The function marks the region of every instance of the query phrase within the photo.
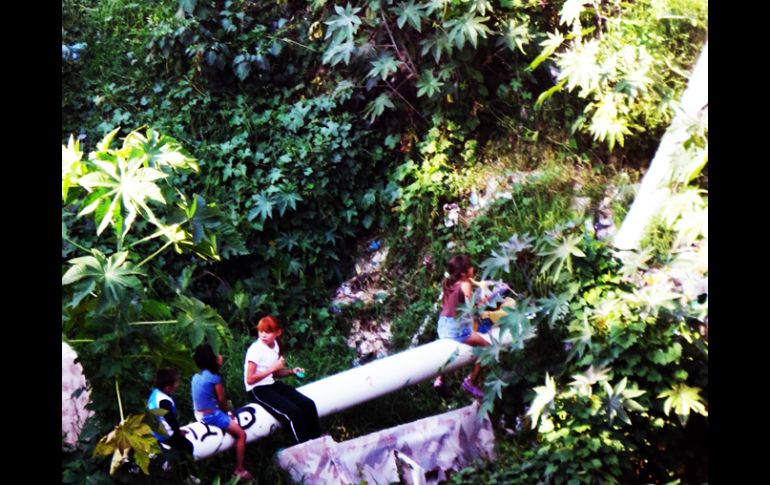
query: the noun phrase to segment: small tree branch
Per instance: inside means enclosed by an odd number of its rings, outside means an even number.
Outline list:
[[[392,45],[396,52],[397,56],[400,60],[407,60],[406,65],[411,77],[416,78],[418,77],[416,68],[409,55],[407,50],[404,48],[404,55],[399,50],[390,28],[387,19],[385,15],[384,10],[381,9],[381,14],[385,28],[391,41]]]
[[[408,105],[421,119],[427,123],[427,121],[424,117],[406,98],[386,79],[385,81],[390,90]]]

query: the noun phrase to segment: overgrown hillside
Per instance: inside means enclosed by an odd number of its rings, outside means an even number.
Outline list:
[[[693,124],[670,181],[670,202],[648,230],[640,252],[621,261],[608,246],[670,121],[706,35],[706,1],[503,1],[471,0],[327,2],[64,0],[62,8],[62,337],[78,352],[91,388],[92,417],[76,446],[63,445],[64,483],[183,482],[191,473],[206,483],[230,477],[232,453],[195,463],[184,458],[168,472],[148,456],[158,448],[148,429],[128,416],[143,414],[154,371],[168,365],[182,370],[177,402],[182,421],[193,420],[189,392],[193,348],[206,339],[225,357],[224,384],[234,404],[246,403],[241,366],[257,320],[268,313],[279,316],[285,327],[284,345],[312,380],[340,372],[378,354],[350,348],[347,341],[382,324],[388,328],[379,353],[394,352],[435,339],[436,300],[449,256],[468,252],[483,276],[506,281],[517,294],[518,307],[501,323],[514,337],[513,348],[492,347],[480,355],[486,374],[484,412],[491,412],[498,442],[498,461],[452,475],[453,483],[626,483],[707,482],[708,324],[707,119]],[[425,383],[322,420],[323,428],[339,441],[464,405],[469,398],[459,390],[441,398]],[[271,459],[276,449],[291,444],[280,434],[247,446],[247,467],[264,482],[289,483]],[[109,444],[98,440],[109,433],[130,438],[128,446]]]

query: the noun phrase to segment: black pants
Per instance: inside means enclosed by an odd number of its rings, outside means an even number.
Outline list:
[[[193,454],[193,444],[188,440],[180,433],[175,433],[163,442],[171,448],[177,450]]]
[[[314,401],[302,394],[292,387],[279,382],[264,386],[257,386],[250,391],[252,402],[261,406],[284,426],[298,444],[321,436],[321,432],[319,418]]]

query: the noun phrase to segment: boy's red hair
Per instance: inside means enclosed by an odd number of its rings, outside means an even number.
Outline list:
[[[276,318],[271,315],[269,315],[259,320],[257,326],[257,330],[267,332],[274,333],[282,330]]]

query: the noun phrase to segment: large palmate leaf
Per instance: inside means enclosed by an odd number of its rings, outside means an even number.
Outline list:
[[[540,65],[544,61],[549,58],[564,41],[565,37],[558,31],[553,33],[549,32],[547,34],[547,38],[539,43],[539,45],[544,48],[539,55],[531,62],[527,68],[527,70],[532,71]]]
[[[272,217],[272,212],[275,202],[271,196],[264,193],[261,193],[253,196],[254,206],[246,218],[250,221],[259,216],[261,220],[264,220]]]
[[[682,425],[685,425],[691,411],[693,411],[704,416],[709,416],[705,406],[705,402],[699,394],[702,389],[695,387],[690,387],[683,383],[675,384],[669,389],[660,393],[657,398],[666,398],[664,405],[664,413],[668,416],[673,407]]]
[[[523,349],[525,342],[530,339],[536,337],[536,329],[532,322],[532,320],[540,309],[535,305],[531,303],[529,297],[517,302],[516,307],[503,306],[504,314],[498,322],[501,328],[501,337],[504,332],[509,332],[512,337],[513,341],[510,349],[517,350]]]
[[[344,42],[333,44],[325,51],[322,60],[323,64],[330,64],[332,67],[343,61],[345,64],[349,64],[351,56],[355,49],[354,41],[350,40]]]
[[[180,329],[184,332],[189,340],[190,346],[194,347],[200,344],[206,339],[208,340],[215,352],[219,352],[221,337],[227,333],[227,324],[219,314],[212,308],[196,298],[179,295],[173,306],[180,311],[177,320]]]
[[[451,54],[452,46],[450,37],[443,31],[438,30],[434,33],[421,41],[421,55],[424,56],[429,53],[431,53],[436,63],[439,62],[443,53]]]
[[[463,49],[466,40],[470,41],[471,45],[477,49],[478,37],[486,38],[491,31],[485,23],[489,17],[477,16],[472,11],[467,13],[462,18],[456,18],[444,23],[443,27],[449,30],[449,37],[452,41],[459,49]]]
[[[332,98],[339,100],[340,103],[347,101],[353,95],[355,84],[349,80],[345,79],[337,83],[337,85],[334,90],[332,94]]]
[[[677,237],[674,243],[674,247],[689,247],[701,237],[708,239],[708,207],[683,213],[681,218],[674,224],[673,228],[677,233]]]
[[[571,25],[576,22],[579,22],[579,15],[583,12],[585,4],[589,3],[589,0],[566,0],[562,6],[562,8],[559,13],[560,17],[559,25]]]
[[[673,284],[669,279],[662,276],[656,276],[652,278],[652,282],[640,288],[635,288],[631,294],[624,294],[624,298],[632,304],[640,308],[645,314],[657,316],[661,309],[672,310],[676,307],[676,303],[682,296],[680,293],[676,292]]]
[[[575,387],[579,394],[590,397],[592,394],[592,386],[599,382],[608,380],[611,369],[607,367],[603,367],[597,370],[591,365],[585,373],[572,375],[573,379],[569,386]]]
[[[187,154],[179,142],[172,137],[160,134],[156,130],[147,129],[143,136],[138,130],[127,135],[123,143],[123,147],[133,150],[132,157],[144,158],[146,166],[160,170],[167,168],[175,170],[180,169],[185,169],[197,172],[199,168],[195,160]]]
[[[354,36],[361,24],[361,20],[356,14],[362,9],[359,7],[354,8],[348,3],[344,9],[338,5],[334,7],[336,14],[331,16],[328,20],[324,22],[328,27],[325,37],[327,39],[331,38],[326,50],[322,58],[322,62],[334,66],[340,62],[349,63],[351,55],[355,49],[354,40]]]
[[[374,121],[375,118],[379,117],[383,113],[386,108],[393,109],[395,108],[395,106],[388,95],[384,93],[382,93],[374,100],[369,103],[368,104],[364,111],[364,116],[369,118],[370,123]]]
[[[651,70],[653,66],[653,59],[647,51],[644,46],[635,47],[627,45],[622,48],[618,55],[620,59],[620,71],[621,77],[614,89],[627,95],[629,99],[634,99],[638,94],[647,92],[653,81],[651,74]]]
[[[334,7],[336,14],[331,16],[328,21],[323,22],[328,26],[325,38],[331,39],[322,58],[322,62],[333,66],[341,62],[348,64],[350,61],[351,55],[355,49],[354,40],[354,36],[361,24],[361,20],[356,14],[362,9],[358,7],[354,8],[348,3],[345,9],[339,6]]]
[[[552,329],[557,321],[567,314],[570,302],[574,294],[570,291],[566,291],[557,295],[555,295],[550,291],[548,297],[544,297],[537,300],[544,314],[548,316],[548,326]]]
[[[624,377],[614,388],[605,380],[603,383],[606,394],[603,400],[603,404],[602,409],[606,410],[610,425],[616,416],[622,421],[630,425],[631,421],[626,411],[643,411],[646,409],[638,403],[632,399],[645,393],[647,391],[635,389],[627,389],[627,378]]]
[[[486,279],[491,276],[493,278],[498,276],[501,270],[506,273],[510,273],[510,265],[513,259],[509,253],[502,251],[493,250],[490,257],[484,260],[479,266],[483,269],[482,276],[482,280]]]
[[[228,245],[228,252],[235,254],[244,254],[248,253],[243,239],[230,222],[215,203],[207,203],[204,198],[196,194],[189,203],[184,196],[178,206],[181,210],[181,215],[173,220],[187,229],[174,234],[175,239],[168,239],[174,243],[174,247],[179,253],[188,248],[205,259],[219,260],[218,245],[218,240]]]
[[[149,201],[167,204],[156,182],[168,176],[162,172],[145,166],[142,157],[126,159],[118,152],[112,161],[93,159],[93,171],[79,178],[78,183],[88,191],[94,193],[95,197],[88,199],[90,203],[80,211],[79,217],[94,212],[101,217],[96,234],[101,234],[106,227],[114,224],[118,216],[122,216],[122,238],[126,235],[137,215],[141,212],[152,220],[158,220],[148,205]]]
[[[295,192],[282,192],[278,194],[278,203],[279,215],[283,216],[285,211],[287,207],[293,209],[291,210],[296,210],[296,203],[303,201],[303,200],[300,194]]]
[[[661,221],[667,228],[672,228],[677,220],[687,214],[692,214],[707,207],[706,199],[703,197],[706,193],[704,190],[693,187],[689,187],[679,192],[671,195],[667,199],[660,212]]]
[[[547,247],[538,252],[538,255],[547,257],[545,260],[541,269],[541,273],[545,273],[556,263],[553,273],[553,281],[557,282],[562,269],[565,265],[569,273],[572,273],[572,265],[571,260],[572,256],[585,257],[585,253],[579,248],[580,238],[578,235],[569,235],[563,237],[559,240],[551,238],[546,238],[545,241]]]
[[[502,269],[505,273],[510,273],[510,264],[516,261],[519,254],[532,248],[533,238],[526,233],[522,235],[514,234],[509,240],[500,244],[499,250],[492,250],[492,256],[483,261],[480,266],[483,270],[481,280],[486,279],[490,276],[497,277]]]
[[[470,11],[476,11],[483,15],[488,11],[492,12],[494,10],[490,1],[488,0],[470,0],[471,5],[470,6]]]
[[[571,91],[578,87],[580,88],[579,96],[584,97],[598,88],[600,78],[601,70],[597,62],[597,58],[600,45],[597,39],[586,42],[577,44],[572,48],[558,55],[557,61],[560,71],[558,78],[560,80],[567,79],[567,89]]]
[[[375,79],[379,77],[383,80],[385,80],[392,74],[398,71],[399,67],[403,64],[401,61],[397,61],[390,52],[385,52],[376,59],[370,62],[372,66],[371,70],[368,72],[367,77]]]
[[[430,98],[432,98],[437,94],[439,94],[444,83],[435,77],[434,76],[432,70],[425,70],[416,84],[417,89],[418,87],[417,98],[426,95]]]
[[[62,278],[62,285],[67,285],[78,283],[70,305],[74,307],[87,295],[92,292],[96,292],[103,304],[119,302],[128,289],[141,290],[141,283],[137,276],[143,273],[132,265],[127,259],[128,251],[119,252],[107,257],[100,250],[93,248],[90,256],[79,257],[69,260],[70,267]]]
[[[532,429],[536,429],[538,420],[545,408],[553,402],[556,395],[555,380],[546,372],[545,381],[545,385],[536,387],[534,389],[536,395],[531,404],[527,414],[532,420]]]
[[[482,404],[479,410],[480,416],[484,416],[488,413],[491,413],[494,409],[494,404],[496,399],[502,399],[502,390],[510,384],[491,372],[490,374],[486,379],[484,385],[484,396]]]
[[[522,235],[516,234],[512,235],[507,241],[501,243],[501,247],[507,252],[513,256],[516,256],[520,253],[528,250],[533,247],[534,238],[527,233],[521,234]]]
[[[345,41],[351,41],[358,28],[361,24],[361,20],[356,14],[362,9],[359,7],[354,8],[348,3],[344,9],[339,6],[333,6],[336,14],[331,16],[328,20],[324,22],[328,27],[325,37],[327,39],[332,37],[334,42],[339,43]]]
[[[133,458],[144,473],[149,475],[149,462],[150,454],[160,453],[160,447],[152,432],[151,428],[144,422],[145,418],[144,414],[129,416],[119,424],[107,435],[101,438],[94,449],[93,456],[107,456],[112,455],[110,474],[114,474],[121,463],[129,458],[129,452],[133,450]]]
[[[524,46],[530,43],[532,36],[530,32],[528,22],[519,23],[517,19],[511,18],[506,21],[504,29],[502,33],[502,37],[498,39],[498,45],[506,44],[511,51],[518,49],[522,54],[526,54]]]
[[[66,202],[69,189],[77,184],[79,177],[85,173],[85,168],[82,159],[83,152],[80,149],[80,143],[70,136],[67,146],[62,145],[62,200]]]
[[[401,30],[407,22],[419,32],[421,32],[421,20],[427,16],[424,10],[425,6],[421,4],[415,5],[414,0],[409,0],[408,5],[402,2],[397,6],[393,8],[393,12],[398,16],[397,21],[397,25]]]
[[[620,270],[619,274],[627,278],[633,278],[637,276],[640,271],[647,269],[648,265],[647,263],[652,259],[653,253],[652,249],[648,248],[645,248],[640,251],[626,251],[623,256],[623,265]]]
[[[572,347],[569,352],[567,361],[569,361],[576,357],[579,358],[583,356],[587,350],[591,349],[593,344],[592,339],[595,333],[588,321],[588,317],[584,314],[578,319],[572,320],[568,327],[571,336],[564,341]]]
[[[618,104],[613,93],[606,93],[599,101],[590,104],[586,107],[586,111],[595,110],[592,117],[589,127],[589,131],[597,141],[602,141],[606,140],[611,151],[616,141],[620,146],[624,145],[625,136],[631,133],[628,127],[628,122],[625,117],[619,116],[618,109]]]
[[[435,11],[443,11],[449,0],[428,0],[424,6],[428,14],[432,14]]]

